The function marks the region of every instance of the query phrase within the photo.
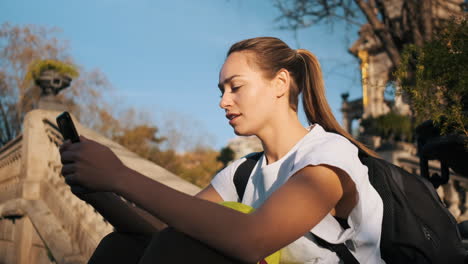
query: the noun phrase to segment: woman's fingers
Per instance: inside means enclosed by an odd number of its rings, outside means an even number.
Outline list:
[[[105,186],[107,185],[99,184],[103,174],[106,175],[110,173],[102,173],[102,163],[106,163],[102,156],[107,154],[102,152],[104,146],[83,136],[80,136],[80,142],[73,143],[67,140],[59,147],[61,162],[63,165],[61,172],[65,179],[66,184],[70,186],[72,193],[79,197],[86,194],[100,190],[101,185]]]
[[[61,153],[61,163],[63,164],[67,164],[72,163],[76,161],[78,156],[77,153],[69,150],[68,150]]]
[[[72,174],[76,172],[76,167],[74,163],[65,163],[62,168],[61,173],[61,174],[65,176],[65,175]]]
[[[71,185],[70,188],[71,188],[71,192],[78,197],[83,195],[86,194],[88,194],[94,192],[86,188],[79,185]]]
[[[74,143],[73,144],[70,140],[66,140],[59,148],[59,152],[61,155],[66,152],[71,151],[75,151],[80,149],[80,142]]]
[[[115,175],[121,173],[122,169],[126,168],[117,156],[106,146],[85,137],[81,135],[80,142],[70,144],[66,142],[62,148],[61,146],[61,163],[63,164],[62,173],[68,185],[79,185],[92,191],[109,191],[113,189],[116,181]]]
[[[73,173],[71,174],[69,174],[65,176],[65,181],[68,185],[72,186],[73,185],[77,185],[79,184],[77,180],[77,175]]]
[[[67,150],[68,147],[72,144],[70,140],[66,140],[66,142],[65,140],[61,146],[60,144],[59,151],[61,153]]]
[[[79,183],[77,174],[73,173],[72,173],[65,176],[65,182],[70,186],[72,193],[79,197],[79,196],[90,193],[95,192],[91,190],[85,187],[84,187]]]

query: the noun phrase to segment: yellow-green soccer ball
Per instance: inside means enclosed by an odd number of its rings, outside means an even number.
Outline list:
[[[219,203],[222,205],[241,212],[248,214],[254,211],[254,210],[255,209],[250,206],[240,203],[231,201],[228,201],[224,202]],[[280,262],[280,251],[277,251],[259,262],[257,263],[260,264],[279,264]]]

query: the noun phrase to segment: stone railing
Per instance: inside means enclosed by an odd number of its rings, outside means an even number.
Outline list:
[[[459,222],[468,220],[468,178],[456,174],[452,171],[450,171],[450,175],[448,183],[444,184],[437,188],[437,192],[446,205],[449,210],[457,220]],[[397,158],[395,163],[410,172],[420,174],[419,158],[413,155],[405,155]],[[440,162],[433,160],[429,161],[429,171],[430,175],[436,173],[440,174]]]
[[[468,219],[468,178],[455,175],[451,175],[448,183],[442,186],[438,190],[438,192],[441,197],[446,203],[449,209],[458,221],[458,222],[467,221]]]
[[[46,152],[48,157],[47,160],[46,173],[41,184],[41,198],[48,206],[51,212],[59,219],[62,224],[63,229],[71,236],[73,247],[77,249],[79,253],[87,259],[93,252],[98,242],[107,234],[114,229],[107,221],[88,204],[84,202],[71,193],[69,186],[65,183],[64,178],[61,174],[61,166],[58,148],[64,141],[56,125],[45,118],[43,122],[48,141]]]
[[[22,154],[22,135],[19,135],[18,137],[11,141],[0,149],[0,203],[7,200],[16,198],[18,190],[18,186],[19,178],[21,172]]]
[[[46,111],[33,111],[26,116],[24,123],[24,130],[22,134],[0,149],[0,220],[0,240],[5,251],[0,258],[0,263],[31,263],[34,254],[49,254],[49,260],[59,263],[85,263],[101,238],[112,230],[112,226],[107,222],[87,204],[83,202],[72,194],[60,173],[61,167],[58,147],[62,142],[62,138],[55,124],[51,122],[58,113]],[[10,224],[8,219],[21,219],[21,224]],[[34,237],[40,237],[38,247],[32,242]],[[36,261],[43,263],[44,259]]]
[[[437,188],[437,192],[446,205],[449,210],[457,220],[459,222],[468,220],[468,198],[467,194],[468,186],[468,178],[457,174],[450,170],[450,175],[448,183]],[[420,175],[420,164],[416,146],[410,143],[398,142],[390,147],[378,152],[379,155],[386,160],[394,164],[399,166],[409,172]],[[428,161],[429,173],[431,176],[435,173],[441,174],[440,168],[441,166],[439,161],[433,160]]]
[[[62,166],[58,149],[63,140],[55,123],[55,118],[60,112],[40,110],[34,110],[26,115],[23,125],[24,129],[22,134],[0,149],[0,263],[50,263],[86,263],[99,242],[104,236],[113,230],[112,226],[89,205],[72,194],[61,173]],[[122,161],[127,166],[153,179],[185,193],[194,194],[199,191],[199,188],[181,179],[155,164],[141,158],[112,141],[85,127],[74,119],[75,124],[79,133],[109,147]],[[14,223],[15,218],[20,220],[20,225]]]

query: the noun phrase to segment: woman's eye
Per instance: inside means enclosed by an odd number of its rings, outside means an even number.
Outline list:
[[[231,87],[230,92],[236,92],[240,87],[241,89],[242,85],[238,86],[235,86]],[[222,98],[224,94],[224,92],[226,91],[222,90],[221,91],[220,97]]]

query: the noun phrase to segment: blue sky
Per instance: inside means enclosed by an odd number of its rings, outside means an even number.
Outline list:
[[[349,92],[351,99],[361,96],[359,68],[357,60],[346,50],[357,37],[357,27],[347,28],[342,24],[336,24],[333,29],[328,25],[317,25],[311,28],[300,30],[295,38],[293,32],[278,29],[281,24],[274,20],[280,15],[271,0],[209,0],[191,1],[174,0],[168,1],[146,0],[71,0],[67,1],[49,0],[3,0],[0,4],[0,23],[7,22],[20,25],[29,24],[60,28],[62,32],[59,37],[69,41],[70,53],[77,63],[88,70],[98,68],[105,74],[115,89],[115,93],[123,99],[124,104],[152,112],[157,123],[162,115],[171,119],[171,113],[177,113],[176,118],[194,125],[187,132],[206,136],[205,142],[217,149],[227,144],[228,140],[235,136],[222,111],[219,107],[218,73],[230,45],[242,39],[259,36],[273,36],[282,39],[293,48],[306,48],[316,54],[322,64],[327,91],[327,97],[337,118],[341,123],[341,114],[339,110],[341,103],[340,93]]]

